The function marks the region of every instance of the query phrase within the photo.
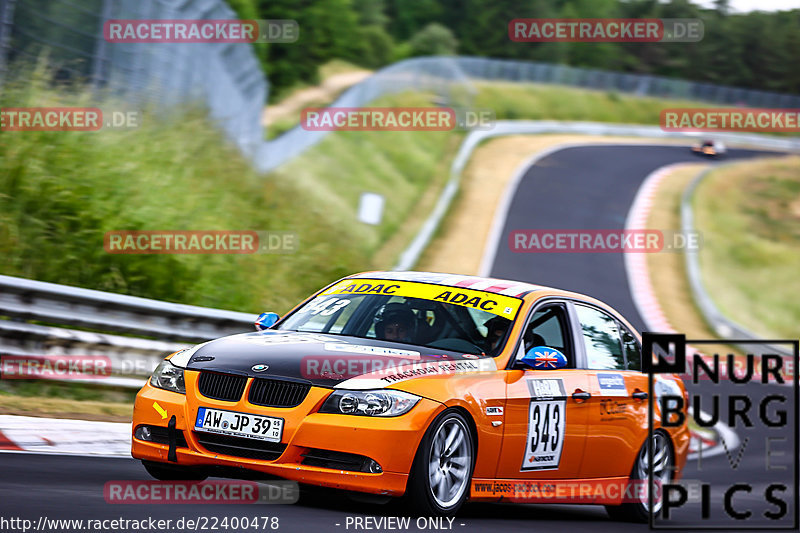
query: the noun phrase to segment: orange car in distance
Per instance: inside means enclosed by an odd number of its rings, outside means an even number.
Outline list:
[[[662,422],[658,399],[668,394],[686,398],[686,389],[678,375],[658,375],[651,399],[647,375],[641,372],[640,338],[632,326],[610,307],[585,295],[512,281],[425,272],[368,272],[347,277],[322,289],[280,319],[273,313],[262,314],[255,324],[260,331],[223,337],[171,355],[164,360],[137,395],[134,412],[132,455],[157,479],[202,479],[224,467],[243,468],[303,483],[406,499],[413,514],[453,516],[465,500],[602,504],[614,518],[643,521],[661,508],[660,491],[654,491],[652,507],[646,490],[650,474],[656,487],[678,479],[686,461],[690,437],[686,423]],[[653,434],[648,438],[648,406],[653,400]],[[155,401],[167,416],[153,408]]]

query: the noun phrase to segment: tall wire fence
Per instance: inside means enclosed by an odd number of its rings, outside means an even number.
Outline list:
[[[16,64],[34,63],[45,53],[49,64],[55,67],[55,80],[80,82],[136,104],[149,103],[167,107],[196,102],[206,106],[211,116],[261,171],[269,171],[292,159],[325,138],[328,132],[313,132],[297,127],[270,141],[265,140],[261,117],[268,95],[268,84],[251,45],[228,43],[109,43],[103,37],[103,23],[110,19],[232,19],[236,16],[224,0],[0,0],[0,80],[6,77]],[[362,107],[383,96],[408,91],[434,92],[436,103],[456,107],[469,105],[475,81],[495,81],[555,84],[638,95],[685,99],[719,104],[782,108],[800,108],[800,96],[654,76],[606,71],[535,62],[471,57],[426,57],[406,60],[386,67],[343,93],[332,105],[339,107]]]
[[[254,156],[264,137],[260,117],[268,95],[268,83],[250,45],[241,43],[110,43],[104,37],[103,29],[105,21],[112,19],[236,19],[235,12],[222,0],[0,0],[0,76],[6,76],[15,66],[33,63],[44,59],[53,70],[53,82],[86,84],[99,93],[104,92],[134,104],[155,104],[163,108],[192,103],[205,105],[213,119],[219,123],[226,133],[247,155]]]

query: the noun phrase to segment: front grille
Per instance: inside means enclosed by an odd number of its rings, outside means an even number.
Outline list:
[[[248,379],[244,376],[218,373],[214,372],[201,372],[198,382],[199,391],[202,395],[212,399],[235,402],[240,400]]]
[[[200,444],[210,452],[250,459],[265,460],[275,460],[282,454],[286,447],[286,444],[280,443],[275,443],[245,438],[207,433],[199,432],[194,432],[195,437]]]
[[[294,407],[303,402],[310,389],[311,385],[307,383],[303,383],[281,380],[262,378],[255,378],[251,386],[248,397],[248,401],[252,404],[269,407]]]

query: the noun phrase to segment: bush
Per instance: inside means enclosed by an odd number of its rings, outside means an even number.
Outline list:
[[[454,55],[458,47],[458,42],[451,30],[440,24],[436,23],[430,23],[414,35],[409,41],[413,55],[417,56],[424,55]]]
[[[394,42],[390,35],[381,26],[370,25],[359,29],[357,41],[361,44],[361,51],[358,58],[353,58],[358,64],[366,68],[375,69],[386,65],[392,62],[394,58],[394,51],[395,47]]]

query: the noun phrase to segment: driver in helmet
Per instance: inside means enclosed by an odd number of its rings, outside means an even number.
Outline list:
[[[504,338],[512,321],[499,316],[495,316],[484,323],[484,325],[487,329],[486,343],[490,352],[497,349]]]
[[[396,342],[413,343],[416,337],[416,316],[411,308],[407,304],[401,303],[390,303],[385,305],[376,317],[375,328],[376,337],[383,340],[387,340]]]

